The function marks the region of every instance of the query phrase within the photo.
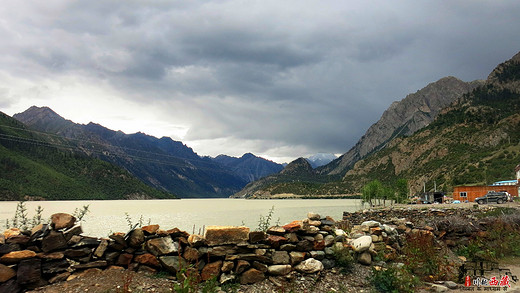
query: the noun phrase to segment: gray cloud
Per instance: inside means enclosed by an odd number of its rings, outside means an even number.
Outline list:
[[[76,77],[94,87],[98,84],[111,88],[120,98],[146,106],[157,104],[158,119],[191,126],[183,140],[202,143],[198,151],[214,155],[219,152],[237,155],[243,151],[261,152],[272,157],[296,157],[318,152],[345,153],[391,103],[446,75],[453,75],[465,80],[482,79],[499,63],[506,60],[520,50],[520,6],[514,1],[380,1],[372,2],[346,1],[264,1],[252,2],[230,1],[114,1],[58,1],[47,3],[36,1],[20,1],[5,4],[0,13],[0,37],[4,43],[0,51],[0,73],[18,82],[0,85],[4,88],[11,85],[13,92],[24,92],[30,87],[45,86],[45,80],[64,80],[68,77]],[[0,101],[1,107],[10,108],[13,102]],[[128,114],[138,118],[137,112]],[[227,148],[218,150],[217,145]]]

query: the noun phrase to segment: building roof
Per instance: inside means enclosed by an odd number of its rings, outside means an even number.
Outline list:
[[[491,186],[509,185],[515,185],[517,184],[517,180],[506,180],[502,181],[494,182]]]

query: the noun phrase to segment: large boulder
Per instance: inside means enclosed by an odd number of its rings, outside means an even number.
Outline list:
[[[0,258],[0,263],[7,264],[15,264],[20,262],[24,260],[36,257],[36,253],[33,251],[27,250],[23,250],[21,251],[13,251],[4,255]]]
[[[354,251],[360,253],[365,251],[369,249],[371,244],[372,244],[372,237],[367,235],[366,235],[353,240],[351,245],[352,245]]]
[[[259,282],[265,279],[265,277],[264,273],[256,269],[252,268],[244,272],[240,277],[240,284],[251,284]]]
[[[171,237],[167,236],[168,237],[155,238],[151,239],[146,242],[146,249],[151,253],[156,256],[158,256],[170,254],[174,254],[179,252],[179,243],[173,241]]]
[[[220,274],[223,263],[223,261],[219,260],[208,264],[203,267],[201,274],[201,279],[205,281],[210,279],[214,277],[218,277],[219,273]]]
[[[289,253],[288,255],[287,251],[274,251],[272,255],[272,259],[274,264],[289,264],[290,260]]]
[[[291,272],[292,268],[291,265],[272,265],[268,267],[268,270],[269,274],[278,276],[285,275],[286,275]]]
[[[67,248],[67,242],[62,232],[55,231],[51,231],[48,235],[43,238],[41,247],[42,251],[47,252]]]
[[[296,270],[301,273],[310,274],[316,273],[323,270],[324,268],[322,262],[313,258],[309,258],[301,262],[297,265],[295,267]]]
[[[16,271],[13,269],[9,267],[2,264],[0,264],[0,283],[3,283],[16,276]]]
[[[69,214],[65,213],[56,213],[51,216],[51,227],[56,230],[65,229],[71,228],[75,224],[76,218],[73,216]]]
[[[177,256],[160,256],[159,259],[160,262],[164,268],[174,274],[175,274],[182,268],[186,268],[187,264],[185,260],[181,257]]]
[[[247,227],[223,226],[210,226],[206,228],[205,238],[209,246],[223,245],[230,244],[236,244],[247,241],[249,238],[249,233],[250,229]]]

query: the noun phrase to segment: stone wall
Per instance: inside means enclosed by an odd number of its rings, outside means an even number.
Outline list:
[[[52,216],[50,224],[39,225],[30,231],[21,231],[17,229],[9,229],[0,235],[0,292],[17,292],[38,287],[72,278],[82,271],[94,268],[104,269],[115,266],[123,267],[131,270],[148,272],[167,271],[174,276],[182,269],[195,269],[201,280],[207,280],[214,277],[222,283],[234,280],[244,284],[251,284],[262,280],[269,276],[285,275],[293,271],[305,274],[312,274],[334,266],[333,245],[341,249],[348,246],[345,232],[335,228],[335,221],[328,217],[322,218],[317,214],[309,213],[307,218],[301,221],[294,221],[284,226],[276,226],[269,228],[267,232],[251,231],[246,227],[208,226],[204,235],[191,235],[176,228],[163,231],[157,224],[135,229],[127,233],[115,233],[107,238],[96,238],[82,235],[82,229],[71,215],[60,213]]]

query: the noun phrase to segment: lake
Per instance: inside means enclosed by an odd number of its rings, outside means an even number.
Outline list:
[[[203,226],[218,225],[248,226],[253,230],[258,227],[260,216],[266,216],[274,205],[274,210],[271,223],[272,226],[278,222],[283,225],[294,220],[303,220],[310,211],[318,213],[323,216],[330,216],[336,220],[341,220],[344,211],[352,212],[362,208],[360,199],[299,199],[269,200],[221,199],[182,199],[180,200],[137,200],[91,201],[29,201],[25,202],[30,219],[35,213],[35,209],[40,205],[43,209],[44,220],[57,212],[73,213],[76,208],[81,208],[85,205],[89,205],[89,213],[83,218],[82,225],[85,235],[101,237],[106,237],[112,232],[127,232],[129,228],[126,213],[134,224],[142,217],[144,224],[159,224],[165,230],[176,227],[191,233],[198,233]],[[2,201],[0,205],[0,228],[4,228],[5,220],[13,218],[18,202]]]

